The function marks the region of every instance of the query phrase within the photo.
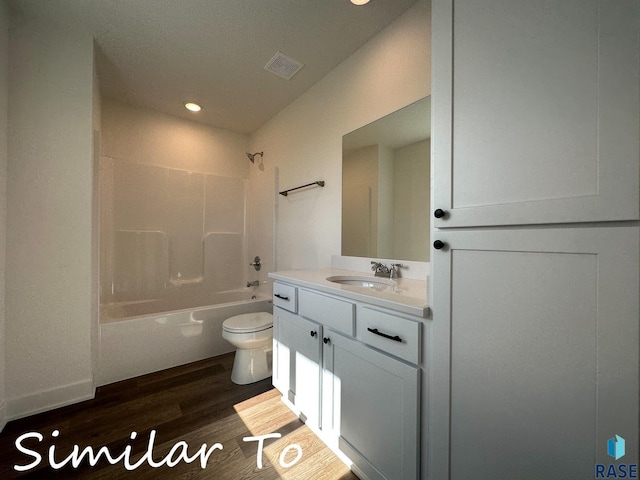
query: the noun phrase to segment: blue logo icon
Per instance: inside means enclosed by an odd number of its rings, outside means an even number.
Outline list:
[[[615,435],[615,436],[609,439],[607,445],[607,454],[617,460],[621,458],[625,455],[625,442],[624,438],[620,437],[619,435]]]
[[[638,479],[638,463],[619,463],[603,464],[595,463],[595,479]],[[607,454],[611,457],[617,460],[625,456],[625,439],[616,434],[613,437],[607,440]]]

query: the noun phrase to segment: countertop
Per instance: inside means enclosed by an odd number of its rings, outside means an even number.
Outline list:
[[[317,290],[321,292],[332,294],[424,318],[428,316],[429,308],[427,297],[427,281],[402,278],[395,278],[396,285],[387,287],[384,291],[378,291],[370,288],[336,283],[326,280],[329,276],[352,276],[377,278],[372,273],[331,268],[316,270],[293,270],[273,272],[267,275],[277,281]]]

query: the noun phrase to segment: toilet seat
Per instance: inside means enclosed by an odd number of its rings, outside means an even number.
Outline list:
[[[223,329],[229,333],[246,333],[259,332],[273,327],[273,318],[270,313],[262,312],[254,312],[256,313],[243,314],[231,317],[227,319],[223,322]]]

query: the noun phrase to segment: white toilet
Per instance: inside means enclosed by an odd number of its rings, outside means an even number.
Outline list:
[[[236,347],[235,357],[231,376],[231,380],[237,384],[249,384],[266,378],[272,375],[272,354],[273,318],[271,313],[263,312],[257,312],[234,316],[227,319],[223,322],[223,338]]]

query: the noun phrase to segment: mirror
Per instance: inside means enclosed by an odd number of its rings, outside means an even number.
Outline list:
[[[342,213],[342,255],[364,257],[420,261],[429,261],[430,183],[430,97],[426,97],[414,103],[343,136]]]

